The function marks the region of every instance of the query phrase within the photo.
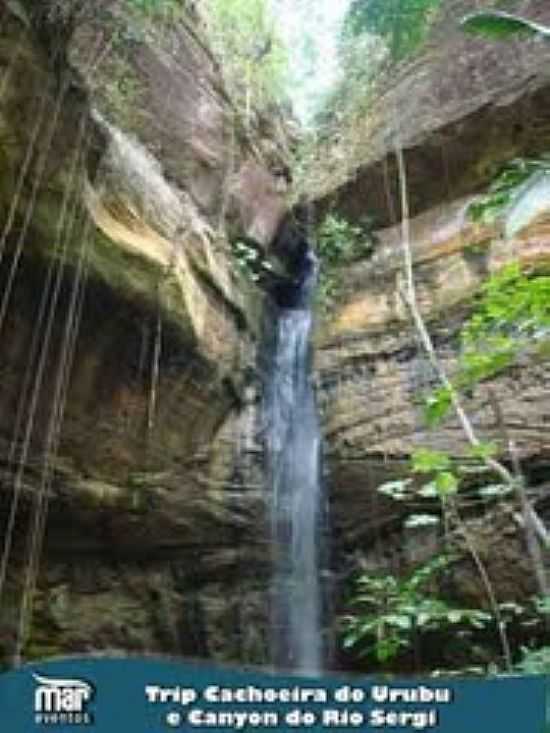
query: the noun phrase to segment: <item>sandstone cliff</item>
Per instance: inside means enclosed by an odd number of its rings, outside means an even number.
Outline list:
[[[500,44],[466,37],[454,24],[473,4],[450,2],[426,52],[391,82],[367,115],[341,136],[332,155],[320,155],[311,173],[320,215],[329,210],[358,223],[366,214],[379,224],[373,256],[337,271],[335,302],[319,325],[317,340],[319,387],[332,496],[335,570],[344,586],[351,568],[387,568],[399,573],[411,563],[430,556],[438,548],[437,532],[403,529],[404,505],[383,497],[375,489],[387,480],[408,475],[410,453],[416,448],[427,447],[463,457],[467,452],[467,442],[458,421],[451,416],[435,429],[427,428],[421,399],[438,384],[398,288],[403,265],[396,145],[402,146],[407,170],[411,236],[418,301],[446,371],[452,376],[456,371],[460,329],[471,313],[482,281],[513,260],[532,271],[546,271],[550,263],[549,217],[541,217],[513,240],[507,240],[499,227],[474,224],[466,210],[503,164],[518,156],[535,157],[547,151],[550,144],[550,83],[547,46],[536,41],[515,40]],[[537,496],[537,507],[548,523],[547,485],[550,454],[548,427],[550,423],[549,370],[547,359],[531,355],[524,357],[497,378],[483,381],[465,397],[465,406],[481,439],[497,442],[503,461],[510,461],[494,402],[500,402],[507,434],[516,443],[522,466]],[[497,509],[471,524],[499,600],[504,600],[536,593],[521,527],[513,517]],[[453,594],[477,606],[488,603],[470,560],[455,569]],[[550,14],[541,2],[522,4],[527,16],[549,22]]]
[[[241,494],[230,485],[238,440],[219,429],[229,413],[239,409],[243,379],[258,322],[258,296],[237,273],[228,239],[246,234],[268,244],[283,214],[281,160],[259,118],[244,123],[225,92],[217,63],[204,42],[200,17],[184,3],[171,17],[141,14],[130,4],[113,2],[83,9],[72,28],[65,7],[53,2],[40,5],[13,3],[2,8],[2,106],[0,116],[2,155],[2,364],[0,436],[2,526],[12,542],[1,619],[3,654],[12,654],[28,564],[28,540],[41,493],[47,492],[48,521],[35,604],[35,620],[25,655],[38,656],[103,648],[261,658],[261,639],[241,631],[247,615],[261,613],[262,604],[256,600],[258,528],[263,523],[256,489]],[[63,430],[56,424],[59,407],[63,412]],[[13,532],[6,532],[15,508]]]

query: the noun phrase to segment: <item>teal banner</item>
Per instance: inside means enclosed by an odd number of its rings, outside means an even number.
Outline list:
[[[476,733],[483,730],[501,733],[544,733],[550,729],[545,713],[547,706],[546,679],[538,677],[504,678],[484,680],[398,680],[335,677],[303,678],[255,673],[208,666],[142,659],[83,658],[32,664],[0,675],[0,730],[10,733],[32,733],[36,731],[59,733],[77,733],[79,729],[100,733],[157,733],[169,731],[294,731],[435,731],[443,733]]]

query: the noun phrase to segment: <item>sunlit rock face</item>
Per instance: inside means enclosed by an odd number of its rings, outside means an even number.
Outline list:
[[[550,47],[536,39],[516,38],[500,43],[465,34],[458,25],[466,13],[480,8],[474,0],[444,0],[427,46],[414,61],[393,74],[384,76],[375,99],[369,105],[367,114],[362,112],[327,141],[326,146],[308,172],[306,188],[322,209],[336,205],[341,212],[352,218],[367,214],[380,226],[394,225],[400,218],[395,145],[403,146],[410,184],[410,205],[412,214],[420,213],[435,204],[454,200],[481,188],[490,180],[501,165],[519,155],[536,155],[547,151],[550,143],[550,128],[547,112],[550,102]],[[520,15],[548,24],[550,20],[550,9],[544,0],[529,0],[516,10]]]
[[[465,452],[466,441],[457,422],[449,420],[435,430],[429,430],[422,420],[421,397],[438,382],[411,326],[410,320],[397,286],[402,265],[401,233],[399,228],[380,231],[380,241],[372,260],[342,270],[340,303],[319,331],[317,361],[325,404],[325,429],[334,455],[356,452],[399,457],[407,454],[411,445],[428,445],[457,454]],[[465,201],[420,216],[411,222],[411,243],[415,259],[415,279],[420,309],[426,319],[445,366],[451,375],[455,371],[459,345],[458,334],[473,305],[473,299],[484,279],[510,262],[518,260],[527,267],[546,267],[550,261],[550,241],[548,219],[539,220],[514,240],[503,240],[494,228],[473,225],[464,218]],[[528,369],[524,361],[491,384],[479,385],[467,405],[474,410],[474,421],[486,437],[498,440],[497,429],[487,401],[488,389],[495,389],[501,399],[509,430],[521,453],[526,456],[548,453],[550,446],[545,426],[548,420],[548,404],[543,398],[548,370],[541,353],[539,365],[535,353]]]
[[[111,20],[90,12],[87,20],[77,27],[68,48],[68,58],[83,78],[90,92],[92,105],[108,121],[132,140],[137,139],[146,152],[154,158],[163,177],[195,211],[197,215],[214,228],[228,228],[235,234],[246,233],[266,245],[274,235],[284,210],[282,197],[287,183],[278,175],[283,165],[283,155],[274,143],[275,133],[271,121],[252,109],[249,121],[244,119],[225,89],[219,62],[208,48],[203,22],[191,4],[182,4],[179,14],[163,13],[151,17],[136,12],[131,3],[117,3],[107,0]],[[103,58],[104,46],[97,39],[105,37],[110,44]],[[121,32],[126,25],[134,30],[134,34]],[[120,139],[114,142],[120,148]]]
[[[264,245],[272,238],[282,214],[284,192],[270,131],[252,127],[244,134],[225,94],[216,63],[193,34],[200,34],[200,21],[189,16],[157,38],[151,30],[120,48],[120,38],[101,33],[93,18],[79,27],[59,56],[52,58],[52,26],[37,26],[36,5],[21,3],[21,12],[2,11],[0,122],[3,160],[0,199],[4,235],[0,275],[1,295],[11,292],[0,328],[0,395],[1,529],[7,528],[17,467],[27,426],[31,426],[0,620],[3,660],[13,653],[26,566],[26,543],[36,492],[47,468],[51,475],[51,494],[32,633],[23,654],[28,657],[112,648],[262,662],[266,660],[266,570],[263,559],[263,502],[253,444],[253,426],[243,398],[253,356],[258,297],[235,273],[227,237],[248,234]],[[65,418],[54,457],[47,458],[51,414],[62,403]],[[60,404],[55,384],[67,365],[70,369],[65,398]],[[80,325],[67,362],[64,346],[75,316]],[[122,79],[133,79],[129,98],[116,86]]]
[[[380,494],[376,489],[385,482],[411,475],[410,452],[421,447],[443,451],[455,457],[467,456],[469,446],[459,422],[452,414],[435,428],[427,425],[423,408],[424,398],[440,384],[410,321],[398,289],[402,254],[399,228],[380,231],[379,248],[370,261],[341,270],[338,305],[319,330],[316,355],[321,412],[331,496],[334,566],[344,581],[355,567],[396,572],[428,559],[441,550],[439,530],[404,530],[407,507]],[[474,226],[464,218],[464,200],[417,217],[411,224],[418,301],[445,370],[451,377],[456,373],[461,328],[472,311],[475,295],[484,279],[510,261],[519,261],[527,268],[546,272],[550,264],[549,217],[539,219],[514,239],[505,241],[494,228]],[[548,339],[535,344],[497,377],[485,380],[463,396],[463,404],[480,439],[494,442],[502,459],[509,463],[508,438],[513,441],[532,490],[539,492],[538,511],[548,525],[547,479],[550,468],[550,421]],[[525,543],[525,534],[516,516],[497,507],[486,514],[469,517],[470,530],[500,600],[526,598],[537,591]],[[447,592],[462,602],[486,608],[487,598],[466,550],[463,561],[455,567]],[[337,602],[337,611],[347,612],[343,593]],[[503,425],[494,409],[499,404]]]
[[[335,564],[342,571],[355,565],[396,570],[428,558],[440,549],[438,532],[403,530],[406,507],[379,494],[376,489],[386,481],[410,475],[410,451],[423,447],[443,451],[455,457],[468,455],[468,444],[460,423],[452,414],[437,427],[429,428],[424,415],[424,398],[440,383],[414,329],[400,293],[403,251],[401,226],[380,231],[375,253],[370,260],[343,269],[338,273],[340,286],[337,305],[319,328],[316,352],[322,422],[327,450],[327,469],[330,476]],[[550,264],[550,218],[542,216],[510,241],[502,236],[500,227],[474,225],[465,213],[471,198],[435,208],[411,220],[410,229],[418,303],[446,372],[452,377],[456,373],[462,327],[474,307],[475,295],[486,278],[514,260],[529,270],[545,272]],[[494,442],[505,462],[509,460],[507,439],[513,440],[530,484],[543,495],[550,464],[550,442],[548,432],[550,422],[548,344],[547,339],[534,346],[497,377],[485,380],[463,396],[464,406],[480,439]],[[526,553],[524,532],[512,516],[495,512],[478,518],[470,527],[500,598],[526,597],[536,590]],[[469,560],[458,567],[451,591],[455,597],[483,607],[487,602]],[[495,411],[495,402],[501,407],[507,440]],[[547,502],[539,505],[542,516],[548,518]]]

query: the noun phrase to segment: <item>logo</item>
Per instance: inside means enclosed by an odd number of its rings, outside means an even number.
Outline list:
[[[76,679],[63,679],[46,677],[33,673],[34,680],[37,684],[34,695],[34,702],[35,722],[39,724],[52,725],[66,724],[83,725],[90,725],[93,721],[92,715],[85,708],[91,700],[95,691],[92,685],[87,681]]]

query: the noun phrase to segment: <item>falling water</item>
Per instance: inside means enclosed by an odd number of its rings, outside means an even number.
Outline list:
[[[277,668],[313,673],[321,669],[323,659],[321,565],[322,557],[323,501],[320,468],[320,433],[314,392],[311,380],[310,338],[312,322],[310,296],[316,277],[316,266],[309,250],[305,256],[310,268],[307,276],[293,284],[294,292],[290,294],[287,288],[284,304],[275,303],[270,310],[268,332],[271,340],[267,347],[268,366],[265,371],[264,410],[268,474],[273,565],[271,609],[271,629],[272,661]]]

